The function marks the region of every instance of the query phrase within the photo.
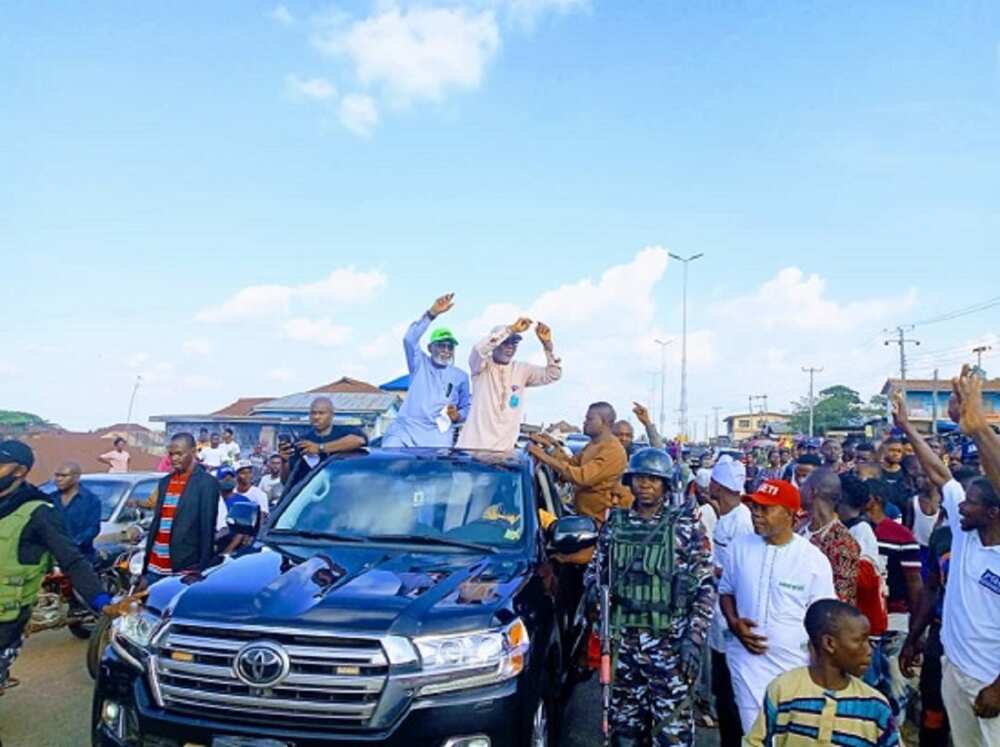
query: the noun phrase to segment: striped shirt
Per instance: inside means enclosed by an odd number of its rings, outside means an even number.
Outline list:
[[[190,469],[183,473],[172,473],[169,480],[161,509],[158,529],[148,563],[148,568],[156,573],[166,575],[174,572],[170,559],[170,544],[173,520],[176,513],[180,498],[192,473]]]
[[[900,744],[898,729],[888,702],[881,694],[857,678],[851,677],[847,687],[838,691],[825,690],[813,681],[807,667],[800,667],[777,677],[767,688],[762,711],[749,734],[744,739],[744,747],[812,747],[827,745],[842,747],[896,747]]]
[[[874,527],[875,533],[879,548],[882,570],[888,584],[888,612],[893,613],[903,613],[910,612],[908,590],[906,576],[915,574],[919,576],[921,568],[920,546],[911,531],[900,523],[887,518]]]

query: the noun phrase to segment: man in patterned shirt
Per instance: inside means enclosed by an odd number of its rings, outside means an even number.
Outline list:
[[[161,480],[157,492],[157,501],[146,545],[146,567],[144,571],[148,584],[168,575],[189,571],[201,571],[210,565],[215,556],[214,547],[215,533],[220,492],[216,479],[195,462],[197,445],[191,433],[178,433],[171,439],[168,450],[173,467],[172,472]]]
[[[595,555],[585,575],[589,589],[610,584],[612,651],[615,660],[609,725],[612,744],[624,747],[652,744],[656,747],[694,744],[693,689],[698,676],[715,598],[715,582],[708,542],[701,525],[690,510],[671,508],[668,502],[674,465],[667,452],[649,447],[633,454],[625,480],[636,500],[630,510],[614,509],[603,527]]]
[[[841,479],[832,467],[823,467],[812,473],[801,488],[802,507],[807,513],[807,520],[799,527],[799,533],[813,543],[830,561],[837,595],[840,600],[853,606],[857,606],[857,590],[860,556],[860,547],[846,526],[840,520],[835,509],[841,500]]]

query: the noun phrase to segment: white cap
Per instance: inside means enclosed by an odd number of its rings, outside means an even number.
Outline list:
[[[733,492],[741,493],[745,490],[746,472],[745,466],[740,462],[734,461],[730,455],[722,455],[712,469],[711,475],[711,479]]]
[[[237,461],[234,466],[234,470],[238,472],[240,470],[248,468],[252,469],[253,465],[251,461],[246,459]]]
[[[697,470],[695,479],[698,486],[703,489],[707,489],[709,487],[712,476],[712,470],[707,468],[701,468]]]

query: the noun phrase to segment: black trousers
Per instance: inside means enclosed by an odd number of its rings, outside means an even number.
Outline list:
[[[921,708],[919,741],[920,747],[948,747],[950,732],[947,715],[943,701],[941,689],[942,679],[942,660],[943,650],[940,639],[940,623],[935,623],[930,628],[925,645],[919,685],[921,697]]]
[[[9,671],[20,650],[24,637],[24,632],[31,617],[32,607],[24,607],[14,621],[0,623],[0,689],[6,684],[9,676]]]
[[[740,716],[735,700],[730,672],[725,654],[712,650],[712,691],[715,698],[716,711],[720,736],[720,747],[741,747],[743,734]]]

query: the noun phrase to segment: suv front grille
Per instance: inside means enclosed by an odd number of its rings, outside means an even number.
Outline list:
[[[265,627],[226,627],[174,621],[157,638],[154,648],[153,684],[166,708],[217,719],[241,722],[274,723],[274,718],[305,728],[361,728],[367,725],[377,705],[388,674],[388,661],[379,641],[284,630],[270,630]],[[234,660],[242,646],[255,641],[267,641],[279,644],[287,653],[291,666],[288,676],[275,686],[267,688],[250,687],[235,675]]]

